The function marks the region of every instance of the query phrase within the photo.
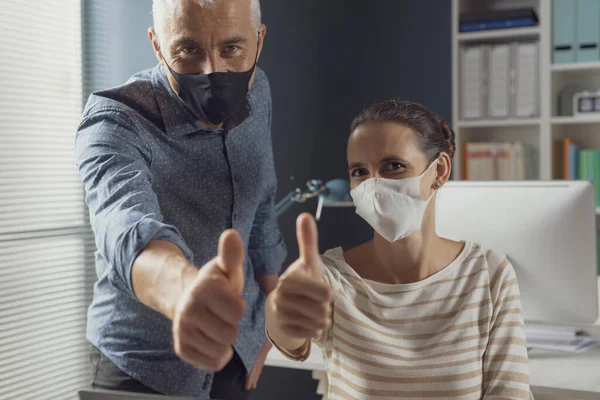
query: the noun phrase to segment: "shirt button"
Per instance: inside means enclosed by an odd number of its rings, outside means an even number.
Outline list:
[[[233,220],[236,221],[237,219],[237,214],[234,214],[233,216]]]
[[[207,390],[209,385],[210,385],[211,381],[211,375],[209,374],[208,373],[205,377],[205,379],[203,385],[203,390]]]

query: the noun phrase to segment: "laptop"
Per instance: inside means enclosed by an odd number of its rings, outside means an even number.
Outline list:
[[[82,390],[78,392],[79,400],[193,400],[192,398],[186,397],[180,397],[160,395],[123,392],[117,391],[94,390]]]

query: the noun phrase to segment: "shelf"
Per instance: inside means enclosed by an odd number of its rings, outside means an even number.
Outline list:
[[[538,26],[535,27],[519,28],[511,28],[505,29],[470,32],[462,32],[457,34],[458,41],[461,42],[488,40],[496,40],[514,38],[532,38],[540,36],[540,30]]]
[[[555,125],[566,125],[589,124],[600,124],[600,115],[595,115],[582,117],[564,116],[556,117],[552,117],[551,123]]]
[[[483,128],[506,127],[536,126],[540,124],[540,119],[536,118],[532,119],[519,119],[485,120],[474,120],[472,121],[468,120],[458,121],[458,128]]]
[[[600,73],[600,60],[595,62],[572,63],[564,64],[551,64],[551,70],[555,72],[569,72],[592,71],[596,70]]]

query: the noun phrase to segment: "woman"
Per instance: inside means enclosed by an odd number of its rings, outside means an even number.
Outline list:
[[[318,257],[314,221],[306,215],[299,217],[300,259],[287,270],[267,301],[267,333],[272,341],[285,355],[301,361],[310,353],[310,339],[322,347],[328,378],[329,399],[404,398],[473,399],[530,399],[528,361],[518,288],[513,268],[505,256],[470,242],[456,242],[437,236],[435,228],[435,194],[449,179],[455,146],[453,132],[449,125],[420,104],[398,101],[386,101],[372,106],[361,113],[352,124],[347,152],[353,200],[359,214],[375,229],[373,240],[345,252],[339,248],[328,251],[322,258]]]

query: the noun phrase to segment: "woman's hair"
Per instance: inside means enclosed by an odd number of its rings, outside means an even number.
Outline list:
[[[393,122],[409,126],[414,131],[417,142],[421,149],[431,161],[443,152],[447,153],[452,158],[455,152],[455,134],[450,125],[440,117],[436,115],[420,104],[408,101],[390,100],[379,102],[374,104],[362,111],[353,121],[351,125],[351,132],[353,132],[360,126],[373,123]]]

